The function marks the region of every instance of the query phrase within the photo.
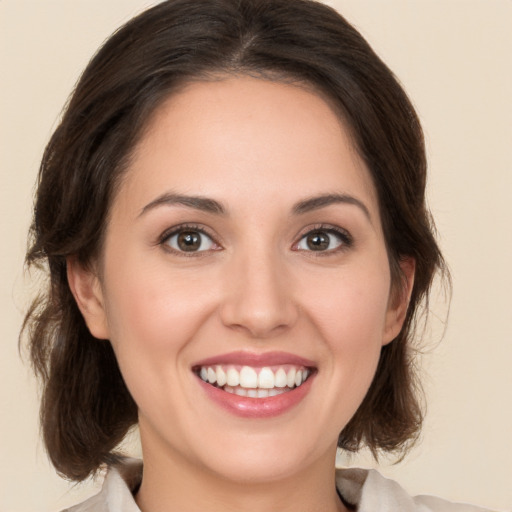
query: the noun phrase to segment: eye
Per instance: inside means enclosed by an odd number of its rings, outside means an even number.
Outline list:
[[[215,249],[219,246],[212,240],[212,238],[202,231],[198,229],[188,228],[182,228],[172,233],[164,238],[163,243],[168,246],[173,250],[177,252],[185,252],[187,253],[202,252]]]
[[[315,229],[305,234],[296,245],[296,250],[304,251],[325,252],[334,251],[344,246],[350,246],[352,242],[348,234],[331,228],[323,228],[321,229]]]

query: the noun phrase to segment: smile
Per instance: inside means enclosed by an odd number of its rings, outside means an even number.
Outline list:
[[[309,368],[297,365],[286,365],[258,367],[246,366],[224,365],[217,365],[196,367],[195,371],[202,381],[230,393],[240,396],[254,398],[264,398],[273,397],[290,391],[302,385],[307,380],[311,373]]]
[[[196,362],[191,368],[206,398],[212,403],[230,413],[240,417],[255,419],[264,419],[280,415],[300,405],[309,394],[318,373],[317,364],[313,361],[291,353],[277,352],[256,353],[245,351],[236,351],[218,355]]]

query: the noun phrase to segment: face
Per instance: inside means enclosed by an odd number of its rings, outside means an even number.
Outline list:
[[[157,112],[134,154],[134,158],[113,203],[98,278],[92,277],[89,292],[79,271],[71,271],[70,282],[93,335],[111,340],[128,388],[138,406],[144,458],[167,459],[234,480],[262,481],[285,477],[318,464],[333,464],[337,437],[361,403],[375,373],[381,347],[398,335],[403,315],[401,305],[392,300],[390,271],[374,188],[368,171],[352,147],[347,130],[323,99],[304,88],[249,78],[232,78],[210,83],[194,83],[169,99]]]

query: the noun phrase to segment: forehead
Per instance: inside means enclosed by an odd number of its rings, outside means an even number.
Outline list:
[[[376,197],[369,172],[355,150],[349,131],[341,119],[320,95],[306,87],[247,77],[238,77],[209,82],[193,82],[172,95],[157,109],[134,152],[124,185],[141,207],[156,194],[169,190],[176,192],[200,194],[232,202],[235,197],[243,201],[253,200],[277,201],[281,204],[320,193],[357,193],[370,202],[369,209],[376,208]]]

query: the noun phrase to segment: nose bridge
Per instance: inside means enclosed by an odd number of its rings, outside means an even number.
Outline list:
[[[276,250],[260,248],[256,249],[252,247],[242,253],[234,255],[230,264],[225,286],[224,301],[221,312],[223,323],[230,327],[246,330],[252,337],[266,338],[291,327],[296,320],[297,313],[292,294],[292,290],[285,264]]]

